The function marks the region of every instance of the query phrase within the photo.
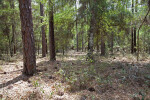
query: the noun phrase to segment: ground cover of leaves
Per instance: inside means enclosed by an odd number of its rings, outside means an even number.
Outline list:
[[[23,67],[22,56],[15,56],[12,61],[6,61],[0,60],[0,99],[5,100],[150,100],[150,61],[149,57],[142,58],[141,61],[137,62],[134,56],[130,55],[123,56],[119,55],[104,57],[99,56],[99,54],[95,54],[95,62],[91,64],[91,61],[86,61],[86,53],[77,52],[71,51],[64,56],[61,54],[57,54],[57,61],[53,62],[50,62],[48,57],[42,58],[40,54],[37,58],[37,72],[31,77],[23,75],[21,71]]]

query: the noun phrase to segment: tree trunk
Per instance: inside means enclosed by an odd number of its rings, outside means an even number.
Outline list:
[[[111,53],[113,56],[113,52],[114,42],[114,33],[112,31],[111,36]]]
[[[76,36],[77,46],[76,44],[77,48],[77,53],[79,50],[79,45],[78,32],[78,25],[77,20],[78,22],[77,16],[78,14],[76,12]],[[77,0],[76,1],[75,7],[77,11]]]
[[[63,56],[65,52],[64,47],[63,46]]]
[[[11,57],[13,56],[14,53],[16,52],[14,51],[15,49],[14,48],[15,48],[15,19],[14,19],[16,17],[14,16],[15,13],[14,13],[14,11],[12,12],[12,17],[11,17],[11,20],[12,22],[11,22],[11,26],[12,26],[12,36],[11,39],[9,38],[9,41],[10,41],[10,55],[11,55]],[[11,7],[11,9],[13,9],[14,10],[14,7],[16,7],[14,6],[14,0],[12,0],[10,1],[10,7]],[[9,36],[10,37],[10,36]]]
[[[36,67],[36,63],[35,48],[35,43],[33,29],[32,15],[31,8],[31,0],[19,0],[20,17],[21,21],[21,30],[22,34],[23,46],[23,62],[24,64],[23,73],[27,75],[33,75],[34,71],[35,73]]]
[[[131,29],[131,52],[133,55],[134,51],[134,35],[133,26]]]
[[[97,37],[96,38],[96,42],[97,52],[99,52],[99,31],[97,27],[97,32],[96,33]]]
[[[42,36],[42,57],[46,57],[46,38],[45,40],[46,36],[45,29],[45,25],[43,25],[41,26]],[[43,5],[40,1],[40,14],[43,18],[44,16],[44,12]],[[43,19],[41,19],[41,23],[43,23]]]
[[[93,1],[89,3],[91,5],[89,5],[91,9],[90,11],[91,15],[90,23],[90,27],[88,35],[88,59],[90,59],[94,60],[93,53],[94,37],[95,27],[96,26],[95,13],[95,8],[94,4],[96,4],[96,1]],[[93,3],[92,4],[92,2],[93,2]]]
[[[136,26],[134,29],[134,53],[136,53]]]
[[[40,53],[40,49],[39,42],[37,43],[38,49],[38,56]]]
[[[93,59],[93,45],[94,39],[93,41],[94,37],[94,24],[93,23],[95,19],[92,17],[91,20],[90,24],[90,28],[88,36],[88,59]]]
[[[82,30],[82,53],[84,50],[84,32]]]
[[[46,54],[48,54],[48,50],[47,43],[47,37],[45,37],[46,41]]]
[[[132,27],[131,31],[132,31],[131,35],[132,37],[131,48],[131,52],[132,54],[136,52],[136,27],[137,26],[133,27],[134,23],[132,21]],[[134,16],[134,9],[135,7],[135,12],[137,12],[137,6],[134,6],[135,2],[134,4],[134,0],[132,0],[132,13]],[[136,4],[137,2],[137,0],[136,0]]]
[[[105,56],[105,42],[103,33],[101,33],[101,56]]]
[[[55,61],[56,60],[55,53],[55,45],[54,32],[54,25],[53,12],[53,4],[51,0],[49,0],[49,5],[51,9],[50,8],[49,15],[49,42],[50,56],[50,61]]]
[[[134,33],[134,52],[135,54],[137,50],[136,45],[137,47],[136,43],[137,45],[136,41],[137,37],[136,36],[137,31],[136,30],[136,24],[135,22]],[[137,13],[138,1],[139,0],[136,0],[135,5],[136,5],[135,8],[135,13]]]

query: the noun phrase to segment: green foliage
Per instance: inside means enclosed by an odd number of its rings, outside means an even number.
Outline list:
[[[36,88],[40,86],[39,82],[36,80],[34,81],[33,82],[33,86]]]
[[[61,1],[57,0],[53,0],[49,7],[49,0],[32,0],[32,12],[34,31],[36,49],[42,49],[41,26],[45,25],[46,37],[48,41],[49,33],[49,13],[51,6],[54,6],[54,23],[55,39],[56,51],[59,52],[63,50],[74,49],[76,48],[77,42],[76,35],[77,37],[76,26],[76,21],[77,23],[78,37],[79,49],[83,48],[84,49],[88,47],[88,35],[90,27],[90,23],[93,11],[94,11],[94,18],[96,22],[94,26],[94,45],[93,43],[94,49],[97,45],[101,45],[101,38],[103,38],[106,45],[105,49],[108,55],[111,49],[110,46],[113,32],[113,37],[114,46],[118,46],[118,45],[122,48],[131,48],[131,27],[135,27],[138,28],[148,8],[147,5],[147,0],[140,2],[142,3],[135,4],[134,10],[137,8],[137,12],[132,13],[131,3],[132,4],[131,0],[124,0],[126,1],[118,0],[95,0],[94,2],[91,0],[79,0],[77,4],[75,0],[63,0]],[[20,23],[18,2],[15,0],[1,0],[0,3],[0,11],[1,9],[0,16],[0,53],[3,54],[9,53],[12,43],[11,43],[13,35],[13,31],[12,26],[14,23],[15,27],[15,43],[17,51],[21,51],[22,49],[21,27]],[[140,46],[144,52],[148,49],[150,44],[149,39],[150,36],[149,31],[150,29],[148,25],[149,21],[147,20],[143,26],[140,31]],[[44,6],[44,16],[40,16],[40,1]],[[11,6],[14,2],[14,8]],[[44,21],[41,23],[41,19]],[[91,59],[90,62],[94,62]]]

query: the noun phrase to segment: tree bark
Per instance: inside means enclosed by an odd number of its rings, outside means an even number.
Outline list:
[[[105,56],[105,44],[104,35],[105,34],[101,33],[101,56]]]
[[[76,36],[77,46],[76,44],[77,48],[77,53],[79,50],[79,45],[78,32],[78,25],[77,20],[78,22],[77,16],[77,12],[76,14]],[[75,4],[76,2],[75,7],[77,11],[77,0],[76,0]]]
[[[99,36],[99,31],[97,27],[97,32],[96,33],[97,37],[96,38],[96,42],[97,52],[99,52],[99,38],[98,34]]]
[[[135,54],[137,50],[136,45],[137,47],[137,41],[136,41],[137,39],[136,35],[137,33],[136,28],[136,24],[135,22],[134,33],[134,52]],[[138,7],[137,9],[138,1],[139,0],[136,0],[135,5],[136,5],[135,8],[135,13],[137,13]]]
[[[114,33],[112,31],[111,36],[111,53],[113,56],[113,52],[114,42]]]
[[[134,53],[136,53],[136,27],[134,27]]]
[[[94,3],[95,5],[96,1],[92,1],[89,3],[90,9],[91,7],[90,14],[91,15],[90,22],[90,27],[88,35],[88,52],[87,56],[88,54],[88,59],[90,59],[94,60],[93,53],[94,37],[95,28],[96,24],[95,13],[95,8]]]
[[[131,52],[133,55],[134,51],[134,35],[133,26],[131,29]]]
[[[53,4],[51,0],[49,0],[49,5],[51,9],[50,8],[49,15],[49,42],[50,56],[50,61],[55,61],[56,60],[55,53],[55,45],[54,32],[54,25],[53,12]]]
[[[21,30],[22,34],[23,46],[23,62],[24,64],[23,73],[27,75],[33,75],[36,69],[36,63],[35,48],[35,43],[33,29],[32,15],[31,8],[31,0],[19,0],[20,17],[21,21]]]
[[[14,18],[16,17],[14,15],[15,14],[14,11],[12,12],[12,17],[11,17],[12,37],[11,38],[9,38],[9,41],[10,41],[10,54],[12,58],[13,54],[15,54],[16,53],[16,51],[14,51],[15,50],[15,19]],[[14,0],[12,0],[10,1],[10,7],[11,7],[11,9],[13,9],[14,10],[15,5],[14,5]],[[10,37],[10,36],[9,37]]]
[[[45,25],[43,25],[41,26],[42,36],[42,57],[46,57],[46,38],[45,40],[46,36],[45,29]],[[43,18],[44,16],[44,12],[43,5],[40,1],[40,14]],[[41,17],[41,23],[43,23],[43,19]]]
[[[133,21],[132,21],[131,34],[131,52],[133,55],[134,51],[134,32]],[[132,0],[132,13],[134,16],[134,0]]]
[[[82,53],[84,50],[84,32],[82,30]]]

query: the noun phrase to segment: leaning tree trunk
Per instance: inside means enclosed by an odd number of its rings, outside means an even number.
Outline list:
[[[46,36],[45,29],[45,25],[42,25],[41,29],[42,33],[42,57],[45,57],[46,55],[46,38],[45,40]],[[43,18],[44,16],[44,12],[43,5],[40,1],[40,14]],[[41,19],[41,23],[43,23],[43,19]]]
[[[23,73],[27,75],[33,75],[34,71],[35,73],[36,67],[36,63],[35,48],[35,43],[33,29],[32,15],[31,8],[31,0],[19,0],[20,15],[21,23],[22,41],[23,39],[23,62],[24,64]]]
[[[54,32],[54,25],[53,12],[53,4],[51,0],[49,0],[49,5],[51,9],[50,8],[49,15],[49,42],[50,56],[50,61],[52,61],[56,60],[55,53],[55,45]]]

